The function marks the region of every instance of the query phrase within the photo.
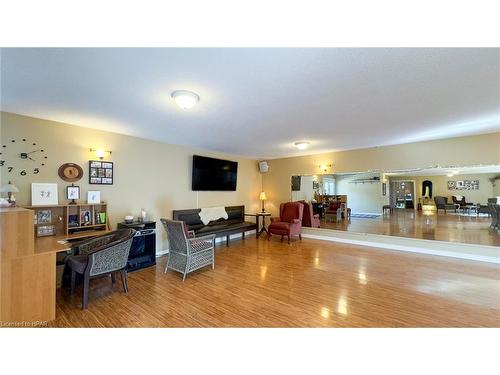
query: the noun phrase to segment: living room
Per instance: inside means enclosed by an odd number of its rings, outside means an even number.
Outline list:
[[[355,344],[342,348],[342,337],[361,342],[375,331],[362,328],[493,328],[500,326],[500,114],[500,48],[267,47],[198,46],[90,47],[32,46],[21,43],[0,48],[0,329],[14,339],[24,332],[41,337],[56,331],[76,337],[95,334],[100,354],[107,350],[104,341],[127,342],[127,348],[141,346],[134,354],[135,368],[153,353],[160,358],[163,343],[196,353],[192,346],[207,348],[207,360],[227,350],[228,355],[243,362],[243,351],[255,350],[284,357],[297,354],[296,349],[317,344],[318,353],[353,351]],[[412,330],[381,330],[373,336],[393,335],[387,348],[413,341]],[[445,345],[446,330],[430,330],[425,342]],[[281,344],[298,331],[307,336],[293,352],[285,348],[301,338]],[[269,328],[319,328],[323,330],[273,330]],[[225,343],[211,340],[220,332]],[[54,328],[86,328],[77,331]],[[324,334],[323,342],[312,337]],[[361,328],[354,331],[332,328]]]

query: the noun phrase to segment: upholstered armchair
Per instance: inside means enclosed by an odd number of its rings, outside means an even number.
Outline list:
[[[312,203],[304,201],[299,201],[303,206],[303,211],[302,226],[304,227],[308,227],[319,228],[320,226],[320,215],[318,214],[314,214],[313,211],[313,207]]]
[[[289,202],[280,204],[280,218],[275,217],[271,218],[271,223],[268,228],[268,240],[270,240],[273,234],[280,235],[282,240],[284,236],[287,236],[289,244],[291,236],[298,236],[301,240],[301,231],[304,207],[302,203],[298,202]]]
[[[207,235],[199,237],[195,237],[194,232],[187,230],[184,222],[164,219],[160,219],[167,233],[169,244],[169,254],[167,264],[165,268],[165,274],[169,268],[181,273],[183,276],[183,282],[189,273],[209,265],[214,269],[214,262],[215,234]]]
[[[116,282],[116,273],[120,271],[122,284],[125,293],[128,293],[127,276],[126,270],[129,253],[135,231],[132,229],[121,229],[108,234],[79,242],[72,247],[74,254],[67,258],[67,265],[71,270],[71,291],[73,294],[75,287],[76,273],[83,275],[83,287],[82,308],[86,310],[88,306],[89,286],[90,279],[104,275],[111,275],[111,280],[113,284]]]
[[[440,196],[436,196],[435,195],[434,200],[436,207],[436,211],[439,212],[439,209],[443,209],[445,214],[447,210],[451,210],[456,211],[455,205],[451,203],[448,203],[448,198],[446,197]]]
[[[332,201],[326,209],[325,212],[325,221],[329,215],[332,216],[336,216],[337,221],[340,221],[342,218],[342,203],[339,201]]]

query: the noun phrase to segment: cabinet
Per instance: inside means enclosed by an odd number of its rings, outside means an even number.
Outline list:
[[[109,228],[108,221],[107,203],[99,203],[97,204],[88,204],[33,206],[25,207],[34,211],[35,236],[42,230],[39,229],[45,229],[53,226],[53,234],[69,236],[83,232],[101,231]]]

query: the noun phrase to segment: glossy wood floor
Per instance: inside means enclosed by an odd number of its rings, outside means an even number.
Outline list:
[[[444,241],[495,246],[500,246],[500,233],[496,230],[490,230],[491,219],[487,217],[466,216],[462,216],[449,213],[445,215],[440,211],[439,216],[434,212],[428,215],[412,210],[396,210],[391,214],[383,215],[377,218],[354,218],[337,222],[325,221],[321,221],[321,228],[333,229],[361,233],[366,233],[423,239]]]
[[[500,327],[500,266],[477,262],[454,260],[446,258],[404,253],[305,239],[288,245],[275,238],[270,242],[263,238],[248,237],[243,241],[234,241],[229,248],[218,246],[216,253],[216,267],[213,271],[209,267],[192,274],[183,283],[180,274],[171,271],[162,273],[166,258],[160,257],[158,266],[129,274],[129,294],[123,294],[119,283],[112,287],[109,278],[91,281],[89,310],[81,310],[81,288],[72,296],[65,290],[59,290],[57,298],[57,319],[50,325],[57,327],[474,327]]]

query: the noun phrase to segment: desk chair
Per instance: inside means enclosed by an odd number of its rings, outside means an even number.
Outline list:
[[[131,229],[121,229],[101,236],[79,242],[73,246],[76,255],[67,257],[67,265],[71,270],[71,293],[74,293],[76,273],[83,275],[84,281],[84,287],[82,301],[82,308],[87,310],[88,304],[89,285],[90,279],[107,274],[111,275],[112,284],[116,282],[116,272],[120,272],[124,292],[128,294],[127,275],[126,270],[128,257],[135,230]]]

